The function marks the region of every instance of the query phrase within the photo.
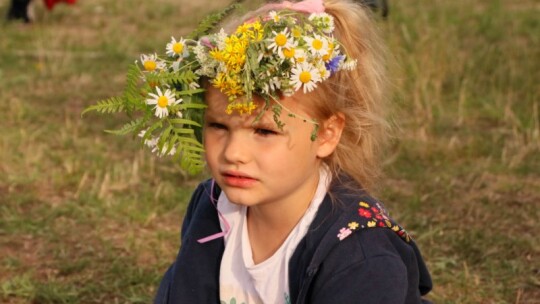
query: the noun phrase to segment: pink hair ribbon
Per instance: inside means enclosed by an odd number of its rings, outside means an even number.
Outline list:
[[[214,189],[215,181],[216,180],[212,179],[211,184],[210,194],[209,194],[211,202],[214,206],[215,207],[219,217],[222,221],[225,227],[224,231],[216,233],[206,237],[197,240],[198,243],[204,243],[223,237],[228,233],[230,229],[230,225],[228,222],[217,208],[217,202],[215,198],[214,197]]]
[[[323,0],[305,0],[300,2],[294,2],[284,1],[281,3],[273,3],[265,5],[264,8],[271,10],[281,10],[286,9],[306,13],[323,13],[325,10],[323,3]]]

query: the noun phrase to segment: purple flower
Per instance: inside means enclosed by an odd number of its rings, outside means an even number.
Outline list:
[[[325,64],[327,70],[330,70],[331,74],[331,75],[338,71],[338,70],[340,63],[344,58],[344,56],[343,55],[339,55],[332,58],[332,59]]]
[[[211,42],[209,38],[205,36],[200,39],[201,44],[211,49],[214,48],[214,47]]]

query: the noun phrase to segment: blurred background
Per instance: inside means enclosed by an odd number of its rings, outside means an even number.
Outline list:
[[[127,66],[143,53],[162,52],[170,38],[188,34],[202,17],[229,4],[224,1],[151,0],[79,1],[72,5],[61,4],[48,11],[42,1],[33,1],[33,22],[0,22],[0,303],[149,303],[166,268],[174,260],[179,244],[179,231],[188,198],[200,178],[188,178],[167,159],[158,159],[130,138],[105,134],[102,130],[119,128],[125,119],[91,113],[81,118],[81,111],[98,100],[122,93]],[[540,171],[540,2],[533,0],[391,0],[388,18],[376,17],[393,56],[390,72],[394,87],[392,103],[393,116],[399,128],[389,150],[385,167],[386,175],[378,195],[398,221],[416,238],[431,270],[435,287],[429,298],[437,303],[540,303]],[[9,1],[0,1],[0,18],[8,14]]]

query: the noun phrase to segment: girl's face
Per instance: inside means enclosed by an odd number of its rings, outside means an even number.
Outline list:
[[[254,206],[272,203],[284,206],[297,202],[305,204],[306,199],[310,200],[317,186],[321,159],[331,153],[322,139],[311,141],[310,137],[314,127],[312,123],[304,121],[300,118],[290,118],[284,108],[280,119],[285,125],[281,131],[275,124],[272,111],[266,111],[259,120],[255,122],[256,110],[252,115],[226,114],[227,97],[214,88],[209,88],[206,97],[208,107],[205,114],[204,139],[207,163],[212,175],[232,203],[248,206]],[[281,100],[282,105],[299,116],[310,117],[299,99],[287,97]],[[258,109],[263,108],[260,103]]]

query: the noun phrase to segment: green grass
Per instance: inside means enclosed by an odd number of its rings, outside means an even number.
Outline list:
[[[35,2],[36,22],[30,26],[14,23],[0,25],[0,232],[0,303],[149,303],[163,273],[178,249],[180,221],[196,179],[189,179],[167,160],[154,158],[128,137],[117,137],[101,132],[123,124],[113,118],[92,114],[80,117],[82,109],[100,99],[122,92],[126,67],[142,53],[156,51],[173,35],[187,34],[202,16],[226,3],[161,0],[156,2],[127,0],[117,1],[79,1],[76,6],[58,5],[53,12],[46,12],[39,1]],[[395,88],[393,108],[399,128],[391,149],[381,196],[397,219],[416,237],[432,272],[435,286],[430,298],[438,303],[540,303],[540,243],[536,232],[540,218],[540,58],[540,7],[534,1],[392,0],[389,20],[379,22],[396,64],[390,66]],[[8,1],[0,3],[0,14],[4,16]]]

